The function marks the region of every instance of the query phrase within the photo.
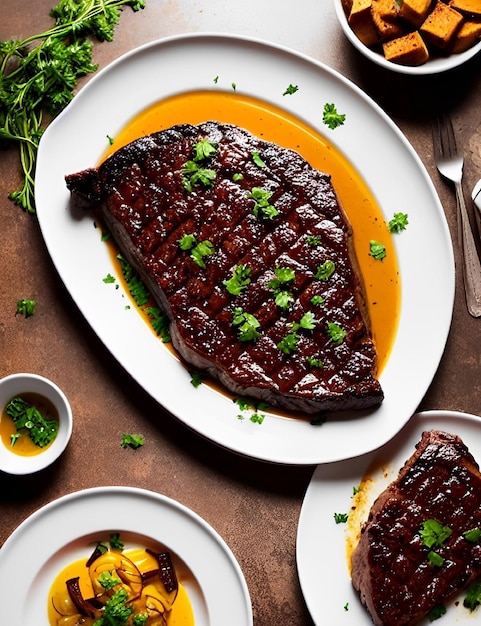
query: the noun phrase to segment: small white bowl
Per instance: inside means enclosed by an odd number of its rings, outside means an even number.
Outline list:
[[[343,8],[341,0],[334,0],[336,14],[344,34],[354,47],[366,57],[378,65],[392,71],[399,73],[413,75],[431,75],[441,73],[453,69],[462,65],[472,58],[481,51],[481,41],[472,47],[461,53],[449,55],[450,56],[432,58],[422,65],[418,66],[407,66],[387,61],[381,53],[371,49],[360,41],[349,25],[348,21]]]
[[[25,475],[37,472],[51,465],[64,451],[71,437],[73,423],[71,407],[66,397],[59,387],[49,380],[39,375],[27,373],[17,373],[0,379],[0,416],[11,399],[22,394],[33,393],[43,396],[52,403],[58,413],[59,425],[57,436],[49,447],[35,455],[27,456],[16,454],[0,440],[0,471],[14,475]]]

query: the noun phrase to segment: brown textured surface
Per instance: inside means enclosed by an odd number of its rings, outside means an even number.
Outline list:
[[[0,205],[2,229],[0,299],[0,375],[29,370],[52,378],[63,388],[71,402],[75,418],[72,445],[53,469],[33,479],[13,479],[0,475],[0,543],[34,510],[56,497],[81,488],[113,484],[147,487],[173,497],[202,515],[227,541],[242,567],[251,593],[255,626],[271,626],[278,623],[305,626],[311,624],[297,580],[295,561],[295,539],[302,498],[314,468],[273,467],[236,457],[194,435],[161,410],[116,364],[82,318],[55,272],[44,247],[35,219],[14,206],[5,196],[19,184],[16,153],[0,153]],[[240,3],[224,0],[147,0],[149,7],[141,14],[124,13],[114,43],[96,46],[95,59],[102,67],[125,51],[156,38],[184,32],[214,30],[251,35],[291,46],[334,67],[363,87],[393,117],[417,151],[432,176],[446,210],[451,231],[455,235],[455,203],[451,188],[439,179],[432,160],[430,117],[443,106],[451,112],[460,143],[466,145],[465,186],[468,194],[481,174],[481,56],[459,71],[443,76],[418,79],[390,74],[361,58],[343,37],[331,9],[325,17],[317,6],[329,0],[275,3],[277,11],[292,12],[292,29],[283,34],[265,9],[274,3],[253,3],[259,8],[250,12]],[[422,409],[450,409],[481,414],[481,323],[467,314],[461,283],[458,279],[452,331],[439,370],[422,403]],[[48,14],[54,0],[1,0],[0,40],[28,35],[50,25]],[[120,433],[142,431],[150,443],[138,452],[119,448]],[[15,316],[16,300],[26,297],[38,300],[37,314],[28,320]]]

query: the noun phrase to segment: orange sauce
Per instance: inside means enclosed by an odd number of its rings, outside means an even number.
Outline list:
[[[60,616],[53,606],[53,598],[56,597],[56,601],[60,602],[59,598],[68,596],[66,581],[72,578],[79,577],[79,584],[83,598],[91,598],[95,594],[88,574],[89,570],[86,566],[86,558],[71,562],[58,575],[51,586],[48,598],[48,617],[50,626],[57,626]],[[179,582],[178,593],[172,608],[166,615],[167,626],[194,626],[194,616],[192,606],[185,587]],[[127,550],[123,553],[138,566],[141,571],[153,570],[158,566],[154,558],[146,553],[142,548],[133,550]]]
[[[383,368],[389,356],[396,332],[400,307],[400,279],[395,248],[383,215],[372,193],[353,165],[326,138],[291,114],[273,105],[248,96],[213,90],[189,92],[167,98],[149,107],[134,118],[115,136],[104,157],[108,156],[124,145],[138,138],[180,123],[198,124],[210,120],[235,124],[248,130],[258,137],[297,151],[315,168],[330,174],[333,185],[352,226],[354,237],[354,245],[365,286],[374,342],[378,353],[379,371]],[[375,260],[370,254],[370,240],[376,240],[386,245],[386,257],[381,261]]]
[[[54,440],[44,447],[37,446],[32,440],[28,434],[22,434],[15,442],[13,446],[11,436],[18,434],[13,419],[6,413],[5,406],[0,417],[0,439],[5,447],[11,452],[20,456],[32,456],[37,455],[48,449],[52,444]],[[46,398],[40,394],[32,393],[22,393],[17,395],[31,405],[36,407],[45,419],[58,421],[58,414],[53,404]]]

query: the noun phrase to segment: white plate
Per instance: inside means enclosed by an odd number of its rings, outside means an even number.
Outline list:
[[[372,621],[353,590],[347,566],[346,551],[346,539],[349,535],[345,524],[335,524],[334,513],[349,513],[354,487],[358,486],[370,464],[374,463],[380,469],[368,475],[373,479],[365,509],[366,515],[376,496],[394,480],[403,464],[414,452],[415,446],[424,430],[439,429],[460,436],[478,463],[481,459],[481,419],[476,416],[450,411],[428,411],[416,414],[396,437],[381,449],[359,458],[318,467],[315,471],[305,496],[300,515],[297,538],[297,564],[300,583],[309,610],[316,625],[324,624],[372,626]],[[453,601],[439,623],[445,626],[452,626],[481,618],[481,613],[470,613],[460,602],[457,607]],[[420,623],[426,626],[431,622],[427,619]]]
[[[450,326],[454,294],[454,266],[450,236],[439,199],[423,165],[403,135],[377,105],[347,79],[310,58],[273,45],[240,37],[203,34],[174,37],[147,45],[124,56],[98,74],[85,86],[61,115],[50,125],[40,143],[36,180],[36,198],[38,217],[45,241],[56,268],[78,306],[106,347],[149,394],[187,425],[209,439],[236,452],[262,460],[290,464],[314,464],[348,458],[372,450],[389,440],[414,413],[438,366]],[[261,425],[239,417],[238,406],[208,386],[192,387],[189,373],[155,337],[135,310],[125,310],[126,298],[122,291],[104,283],[103,278],[114,269],[108,252],[90,218],[77,220],[71,215],[64,175],[95,165],[106,148],[106,135],[113,136],[137,113],[163,97],[197,89],[231,89],[234,82],[238,92],[258,97],[290,111],[327,136],[355,165],[373,191],[388,221],[396,211],[409,213],[409,228],[396,239],[402,286],[402,308],[395,346],[381,377],[386,399],[379,410],[330,421],[321,427],[269,414]],[[345,125],[331,132],[321,123],[324,103],[334,103],[346,117]],[[288,97],[282,95],[289,84],[299,85],[299,92]]]
[[[225,542],[203,519],[179,503],[156,493],[140,489],[124,487],[100,487],[72,493],[48,504],[34,513],[13,532],[0,550],[0,609],[1,623],[10,626],[48,626],[47,607],[49,589],[56,577],[65,566],[82,557],[89,557],[96,542],[108,540],[111,533],[118,532],[125,543],[144,545],[160,544],[169,551],[193,606],[196,626],[251,626],[253,622],[249,592],[238,564]]]

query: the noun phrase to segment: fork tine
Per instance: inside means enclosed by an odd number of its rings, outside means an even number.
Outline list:
[[[442,147],[443,151],[446,157],[450,158],[457,155],[457,151],[456,140],[450,116],[442,115],[440,122],[441,133]]]

